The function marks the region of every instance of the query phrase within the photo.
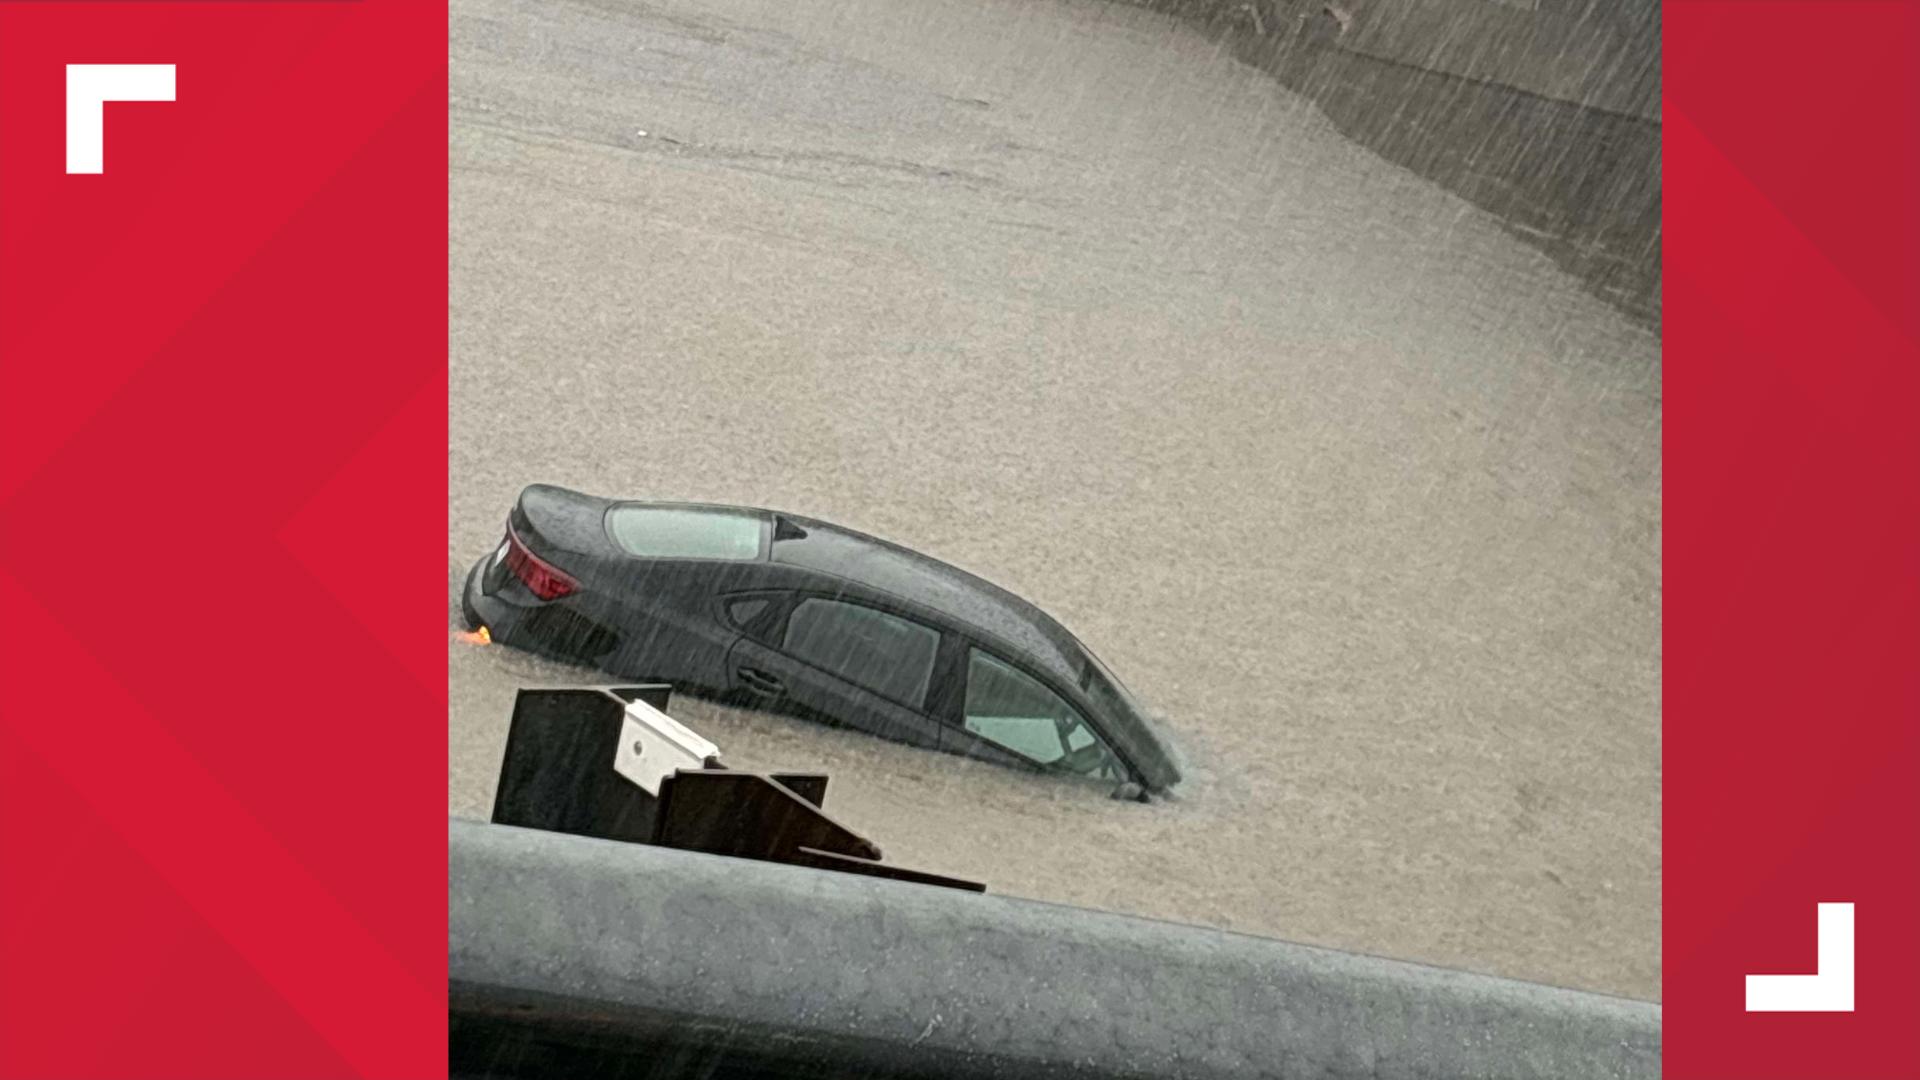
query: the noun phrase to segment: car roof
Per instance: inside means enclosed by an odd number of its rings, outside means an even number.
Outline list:
[[[768,547],[756,562],[826,579],[851,597],[865,593],[929,612],[1009,651],[1005,658],[1060,681],[1071,693],[1086,694],[1083,679],[1090,670],[1127,703],[1122,713],[1105,717],[1104,732],[1156,791],[1176,783],[1181,774],[1168,744],[1139,707],[1068,630],[1032,603],[976,575],[903,546],[843,526],[781,511],[725,504],[622,500],[613,507],[677,507],[732,511],[764,516],[770,523]]]
[[[1064,628],[1036,606],[982,578],[941,561],[878,538],[819,520],[774,512],[775,517],[799,526],[806,535],[783,538],[777,530],[770,555],[773,562],[821,573],[888,594],[1023,650],[1026,659],[1043,665],[1049,673],[1076,686],[1087,661],[1084,649]]]

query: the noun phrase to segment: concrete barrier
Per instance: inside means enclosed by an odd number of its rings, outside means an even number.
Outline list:
[[[1092,1077],[1651,1078],[1659,1075],[1660,1017],[1654,1005],[1192,927],[1047,904],[566,835],[450,820],[450,1020],[453,1074],[495,1076],[649,1074],[1012,1077],[1071,1074]]]
[[[1656,0],[1538,0],[1121,0],[1170,13],[1222,36],[1235,55],[1315,103],[1345,135],[1383,157],[1454,192],[1492,214],[1624,312],[1657,325],[1661,309],[1660,7]],[[1344,12],[1338,25],[1326,10]]]

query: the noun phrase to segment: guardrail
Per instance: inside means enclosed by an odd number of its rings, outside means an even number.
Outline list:
[[[1659,1076],[1660,1013],[1654,1005],[1199,928],[1015,899],[548,832],[450,819],[450,1063],[454,1076],[628,1075],[974,1077],[1079,1076],[1393,1078],[1630,1078]]]

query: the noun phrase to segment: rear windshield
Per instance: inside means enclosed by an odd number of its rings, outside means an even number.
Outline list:
[[[608,529],[615,542],[632,555],[648,558],[750,560],[759,556],[768,522],[761,515],[726,509],[638,506],[616,506],[608,515]]]

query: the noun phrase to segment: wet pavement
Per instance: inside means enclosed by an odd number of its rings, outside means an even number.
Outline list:
[[[1138,9],[1096,2],[454,0],[451,23],[450,811],[485,815],[516,685],[594,680],[592,673],[452,640],[459,583],[524,483],[545,480],[599,493],[775,506],[870,531],[954,562],[1034,600],[1072,628],[1142,698],[1166,713],[1191,777],[1174,799],[1143,807],[1094,791],[793,721],[682,702],[674,713],[723,746],[730,764],[832,771],[828,809],[905,864],[987,881],[993,890],[1652,998],[1659,985],[1659,360],[1655,334],[1600,301],[1483,211],[1348,141],[1310,104],[1201,36]]]

